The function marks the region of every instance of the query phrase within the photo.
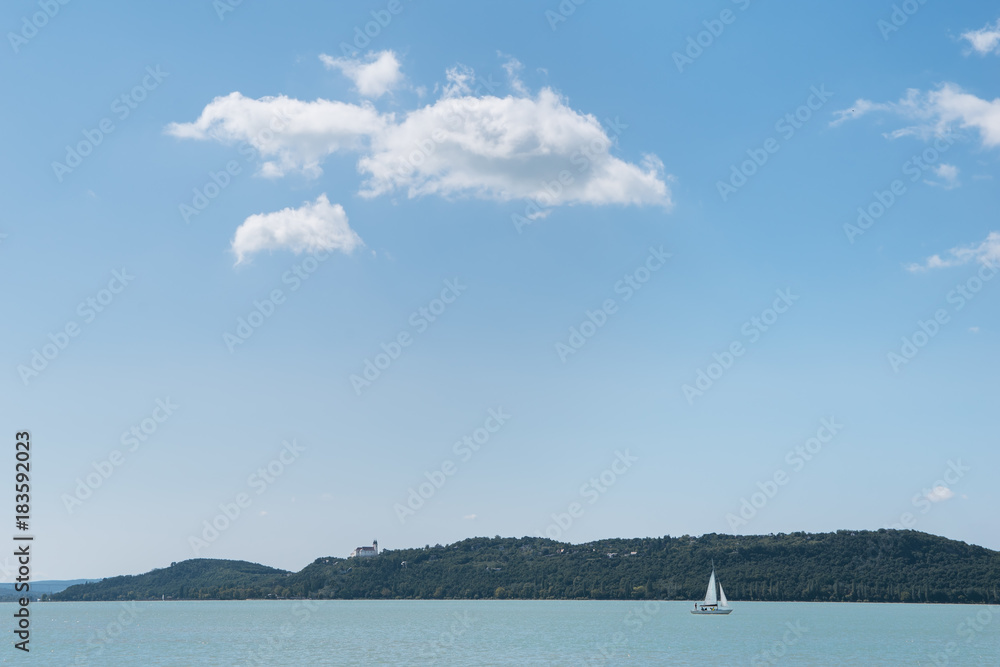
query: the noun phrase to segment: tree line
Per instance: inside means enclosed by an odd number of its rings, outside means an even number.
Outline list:
[[[1000,552],[916,531],[883,530],[743,536],[713,535],[602,540],[576,545],[540,538],[472,538],[450,545],[384,551],[377,556],[361,558],[320,558],[296,574],[247,562],[203,559],[190,560],[141,575],[109,578],[97,583],[74,586],[52,597],[57,600],[231,599],[584,599],[607,600],[695,600],[703,598],[713,563],[730,600],[1000,603]]]

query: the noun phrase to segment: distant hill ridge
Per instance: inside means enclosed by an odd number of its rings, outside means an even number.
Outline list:
[[[55,600],[232,599],[267,599],[297,597],[323,599],[524,599],[686,600],[701,599],[712,561],[732,600],[1000,603],[1000,552],[916,531],[842,531],[818,534],[797,533],[760,536],[709,534],[699,537],[607,539],[574,546],[543,538],[471,538],[451,545],[384,551],[376,558],[320,558],[296,574],[244,561],[193,559],[140,575],[113,577],[98,582],[73,586],[51,597]]]
[[[62,591],[71,586],[79,584],[100,581],[97,579],[77,579],[73,580],[39,580],[30,582],[30,595],[32,599],[41,595],[57,593]],[[17,583],[11,582],[9,583],[0,583],[0,601],[12,601],[24,597],[24,592],[20,592],[16,590]]]

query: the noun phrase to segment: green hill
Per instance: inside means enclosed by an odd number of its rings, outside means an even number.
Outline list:
[[[712,561],[732,600],[999,603],[1000,599],[1000,552],[915,531],[878,530],[815,534],[799,533],[762,536],[717,535],[603,540],[575,546],[542,538],[471,538],[452,545],[386,551],[372,558],[320,558],[296,574],[239,561],[191,560],[135,577],[120,577],[74,587],[52,597],[58,600],[106,600],[162,598],[223,599],[306,597],[321,599],[664,599],[693,600],[702,598]]]
[[[175,599],[241,599],[263,597],[259,590],[264,582],[281,579],[288,575],[286,571],[244,561],[201,559],[194,559],[174,564],[167,568],[153,570],[141,575],[128,575],[109,578],[97,582],[72,586],[50,597],[54,600],[94,601],[160,599],[164,597]]]

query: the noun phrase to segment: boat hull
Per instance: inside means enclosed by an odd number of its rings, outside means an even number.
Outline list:
[[[690,613],[698,615],[726,615],[732,612],[734,610],[731,608],[710,608],[708,609],[699,609],[691,610]]]

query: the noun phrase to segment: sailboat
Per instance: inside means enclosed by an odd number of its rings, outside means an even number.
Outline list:
[[[704,601],[701,603],[695,603],[694,609],[690,612],[693,614],[709,614],[724,615],[732,612],[733,608],[729,606],[726,596],[721,583],[718,583],[718,597],[716,591],[717,584],[714,563]]]

